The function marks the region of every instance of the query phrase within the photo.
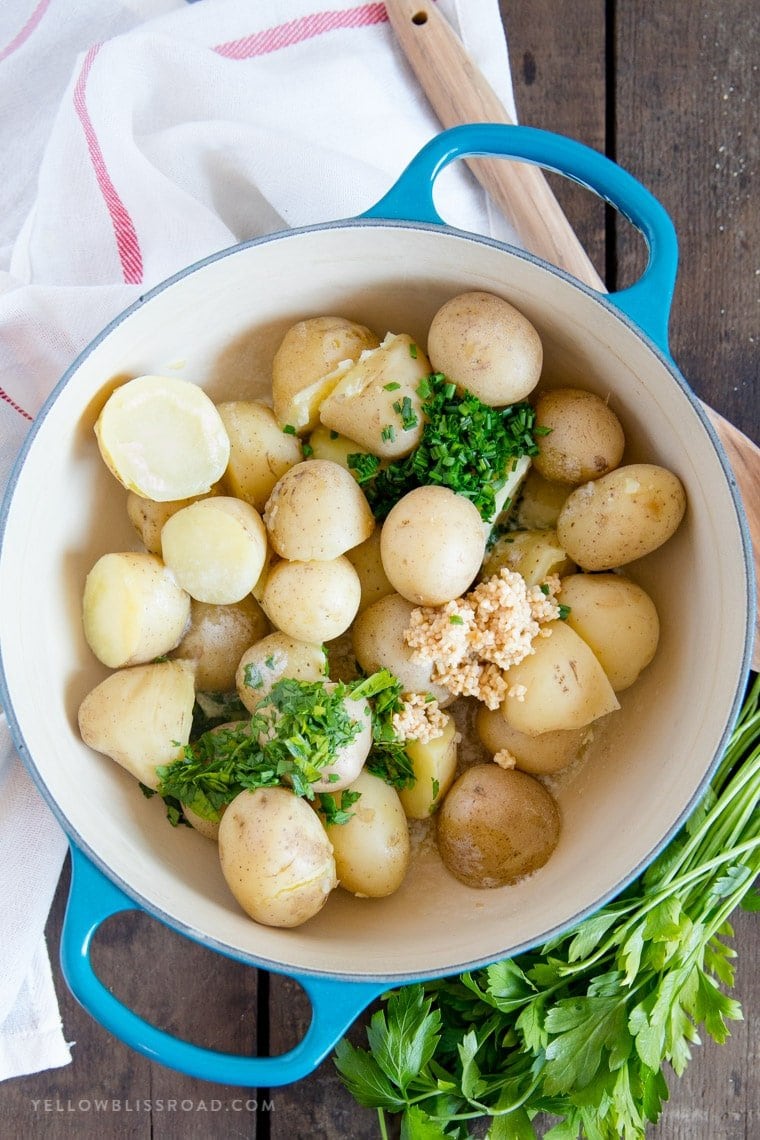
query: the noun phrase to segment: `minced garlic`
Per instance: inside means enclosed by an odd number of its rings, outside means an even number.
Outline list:
[[[519,573],[504,567],[463,596],[440,606],[421,607],[413,611],[404,637],[415,658],[433,663],[432,680],[446,687],[453,695],[473,695],[492,709],[497,708],[508,692],[507,670],[533,652],[532,643],[537,636],[548,633],[540,627],[560,617],[556,595],[560,588],[560,579],[553,574],[544,585],[528,587]]]
[[[391,722],[396,737],[404,741],[417,741],[421,743],[428,743],[442,734],[448,722],[447,716],[440,710],[437,700],[429,699],[424,694],[408,693],[402,697],[403,708],[392,715]]]

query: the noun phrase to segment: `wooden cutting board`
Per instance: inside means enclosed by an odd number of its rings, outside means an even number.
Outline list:
[[[443,16],[431,2],[408,0],[386,0],[385,6],[394,34],[444,129],[471,122],[513,123],[506,109],[476,66]],[[526,249],[568,272],[597,291],[606,292],[605,287],[553,193],[540,167],[495,159],[467,159],[469,167],[515,229]],[[720,439],[733,470],[744,505],[753,546],[756,579],[760,582],[760,447],[715,410],[702,404]],[[760,615],[756,621],[752,669],[760,672]]]

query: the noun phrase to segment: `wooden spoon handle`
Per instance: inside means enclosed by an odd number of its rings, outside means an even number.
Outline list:
[[[385,0],[385,7],[396,38],[441,124],[446,128],[468,123],[493,122],[514,123],[501,101],[470,58],[461,42],[431,0]],[[560,267],[594,289],[604,293],[605,286],[561,208],[539,166],[500,159],[472,159],[467,164],[513,226],[527,250]],[[760,448],[718,412],[702,404],[728,455],[745,506],[753,545],[756,578],[760,579]],[[760,638],[757,624],[752,668],[760,672]]]

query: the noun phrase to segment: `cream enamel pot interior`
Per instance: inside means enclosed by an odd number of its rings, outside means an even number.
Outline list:
[[[316,1067],[360,1010],[388,986],[459,972],[536,945],[594,910],[637,875],[681,825],[704,789],[738,711],[748,670],[754,600],[749,545],[738,497],[717,439],[668,354],[666,328],[676,269],[676,245],[671,223],[661,206],[635,180],[602,156],[566,139],[527,128],[471,125],[442,133],[423,149],[385,199],[361,218],[272,235],[214,255],[153,290],[108,327],[71,366],[36,420],[5,495],[0,563],[1,696],[19,752],[72,842],[74,874],[62,949],[63,970],[75,995],[106,1027],[143,1053],[171,1067],[227,1084],[271,1086],[296,1080]],[[242,914],[224,884],[213,846],[193,830],[168,826],[160,800],[144,800],[132,776],[79,741],[75,714],[84,695],[106,674],[82,640],[80,608],[84,577],[100,553],[138,548],[124,509],[124,492],[102,465],[91,429],[111,387],[134,375],[167,371],[200,382],[215,399],[261,396],[278,338],[298,318],[332,312],[384,331],[408,332],[424,345],[428,324],[441,303],[459,291],[489,290],[511,300],[537,326],[545,347],[545,383],[570,383],[611,395],[628,437],[625,461],[656,460],[678,473],[688,492],[688,514],[675,538],[631,569],[658,604],[663,634],[656,659],[624,698],[597,751],[558,794],[564,824],[559,847],[542,871],[513,887],[490,891],[470,890],[445,873],[433,851],[422,850],[401,890],[383,901],[363,901],[337,890],[317,917],[296,930],[259,926]],[[96,979],[88,958],[92,936],[108,914],[137,907],[226,956],[294,976],[310,994],[315,1013],[305,1040],[283,1057],[261,1059],[216,1053],[171,1038],[121,1005]],[[602,297],[529,255],[443,225],[432,204],[435,178],[450,161],[469,154],[513,155],[564,172],[609,199],[645,233],[651,255],[641,281],[624,292]]]

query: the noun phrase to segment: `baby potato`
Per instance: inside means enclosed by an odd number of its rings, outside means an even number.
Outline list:
[[[251,504],[257,511],[262,512],[277,481],[287,470],[302,460],[301,444],[296,436],[283,432],[271,408],[261,402],[251,401],[231,401],[216,405],[230,441],[230,457],[223,478],[224,485],[230,494]]]
[[[337,792],[342,791],[352,785],[361,772],[372,745],[372,723],[370,707],[365,699],[356,699],[347,696],[342,702],[344,710],[351,721],[359,725],[359,730],[354,739],[337,749],[334,760],[322,770],[322,776],[311,784],[314,792]],[[335,685],[327,684],[327,690],[334,689]]]
[[[265,636],[270,628],[267,618],[253,596],[247,595],[238,602],[227,605],[216,605],[192,600],[190,615],[190,627],[171,656],[193,661],[195,665],[195,681],[197,690],[204,692],[230,692],[235,689],[236,668],[241,656],[252,644]]]
[[[228,806],[219,825],[219,854],[223,875],[234,897],[245,912],[257,922],[274,927],[294,927],[303,923],[320,911],[337,883],[335,864],[331,845],[317,815],[305,801],[286,788],[274,787],[241,792]]]
[[[353,476],[339,464],[326,460],[306,460],[292,467],[278,480],[266,505],[264,517],[272,547],[283,558],[303,561],[332,560],[366,540],[375,528],[375,520],[366,498]]]
[[[555,530],[510,530],[500,536],[488,552],[482,571],[482,577],[487,578],[497,573],[504,567],[519,573],[529,586],[539,585],[547,580],[550,575],[566,575],[576,568],[559,544]]]
[[[449,715],[442,733],[429,741],[412,740],[407,742],[405,750],[412,763],[415,780],[413,785],[399,790],[398,795],[407,818],[426,819],[436,811],[454,781],[457,764],[457,732],[455,720]]]
[[[394,592],[383,567],[381,555],[381,529],[376,527],[372,534],[362,543],[346,552],[346,556],[356,570],[360,580],[361,590],[360,613],[375,602]]]
[[[420,381],[432,371],[427,358],[407,334],[394,335],[389,333],[379,347],[363,355],[342,377],[321,405],[319,414],[323,425],[353,439],[373,454],[385,459],[397,459],[409,454],[420,442],[423,429],[422,401],[417,391]]]
[[[227,465],[230,449],[228,436],[214,404],[198,385],[178,378],[149,375],[135,378],[116,388],[106,402],[95,425],[95,433],[100,451],[106,465],[127,490],[156,501],[178,500],[206,494],[221,477]]]
[[[443,706],[454,699],[447,689],[431,680],[433,662],[416,658],[404,638],[404,632],[409,627],[414,605],[398,593],[390,593],[358,614],[351,628],[352,645],[356,659],[362,670],[368,675],[385,668],[395,675],[402,684],[404,693],[429,693]]]
[[[129,492],[126,499],[127,514],[145,548],[151,553],[161,556],[161,530],[171,516],[204,496],[198,496],[186,499],[161,502],[144,498],[133,492]],[[214,495],[220,493],[216,484],[207,495]]]
[[[351,792],[358,792],[360,797],[351,808],[352,816],[347,823],[328,825],[326,830],[333,848],[338,879],[343,888],[360,897],[378,898],[388,896],[398,889],[406,874],[410,858],[410,839],[407,821],[397,791],[380,778],[364,770],[350,786]]]
[[[528,735],[537,735],[558,730],[578,729],[620,707],[606,674],[589,646],[564,621],[558,620],[545,624],[541,634],[532,643],[533,652],[505,673],[509,688],[500,710],[509,725]]]
[[[574,486],[600,477],[618,466],[622,458],[625,445],[625,437],[621,423],[606,401],[591,391],[572,388],[558,388],[542,392],[535,404],[537,428],[545,429],[546,433],[537,437],[539,452],[533,459],[535,469],[548,480]]]
[[[275,631],[262,638],[244,652],[237,667],[234,685],[242,702],[249,711],[253,712],[256,706],[271,690],[275,683],[284,678],[306,681],[319,681],[325,678],[327,671],[327,655],[323,645],[297,640],[280,631]]]
[[[559,513],[571,490],[567,484],[554,483],[546,479],[532,466],[522,484],[520,497],[514,516],[518,526],[527,529],[555,529]]]
[[[577,632],[590,647],[600,662],[614,690],[619,692],[629,687],[654,657],[659,639],[659,618],[654,602],[639,585],[619,574],[575,574],[564,578],[558,600],[570,608],[566,623]]]
[[[409,492],[396,503],[386,518],[381,535],[381,556],[385,573],[397,592],[417,605],[437,605],[453,599],[464,593],[473,581],[483,561],[486,538],[481,516],[471,501],[447,488],[429,485],[417,488]]]
[[[157,789],[156,766],[172,763],[189,740],[195,696],[193,669],[188,662],[172,661],[138,665],[112,673],[85,697],[78,710],[79,731],[85,744],[113,759],[149,788]]]
[[[371,329],[343,317],[321,316],[300,321],[287,331],[273,359],[272,374],[272,392],[274,413],[281,426],[291,425],[299,436],[313,430],[319,424],[319,407],[348,367],[365,351],[376,348],[380,341]]]
[[[233,497],[221,496],[200,500],[173,515],[162,528],[161,537],[163,560],[194,600],[220,605],[238,602],[252,591],[265,565],[267,550],[266,530],[260,515],[251,505]]]
[[[588,728],[549,731],[538,735],[528,735],[515,729],[506,721],[500,709],[492,710],[480,704],[475,715],[475,730],[479,739],[493,756],[506,749],[514,758],[518,769],[536,775],[551,775],[568,766],[578,758],[580,751],[588,736]]]
[[[537,384],[541,373],[543,358],[542,344],[537,331],[524,315],[502,298],[487,292],[474,291],[458,295],[446,302],[433,317],[428,336],[428,354],[434,370],[443,373],[462,390],[468,390],[488,406],[502,407],[525,399]]]
[[[142,552],[106,553],[93,566],[86,578],[83,596],[82,611],[84,634],[88,644],[98,659],[110,668],[117,668],[151,661],[175,648],[183,636],[190,620],[190,596],[177,583],[173,575],[156,555]]]
[[[182,808],[183,815],[192,828],[197,831],[205,838],[213,842],[218,842],[218,837],[220,821],[208,820],[183,803]]]
[[[361,587],[357,573],[345,555],[331,560],[309,561],[283,560],[274,565],[268,576],[262,600],[262,607],[272,623],[281,631],[300,641],[321,642],[332,640],[348,629],[357,613],[361,595]]]
[[[472,765],[458,778],[446,796],[437,817],[437,837],[438,849],[445,866],[460,881],[474,888],[491,888],[502,887],[536,871],[546,863],[558,843],[560,832],[560,815],[555,800],[538,780],[524,772],[503,769],[494,763]]]
[[[657,465],[640,463],[620,467],[598,479],[576,488],[567,499],[557,520],[557,533],[561,545],[580,568],[591,571],[610,570],[649,554],[663,544],[675,533],[685,513],[686,498],[683,486],[675,474]]]

